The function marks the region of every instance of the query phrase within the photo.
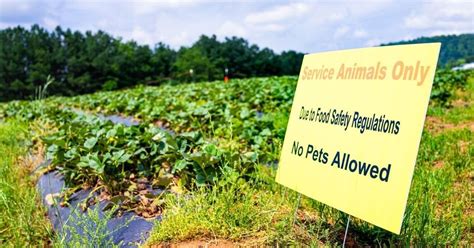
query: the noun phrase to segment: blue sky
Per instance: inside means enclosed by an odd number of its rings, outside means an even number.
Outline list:
[[[85,31],[89,30],[96,31],[100,29],[125,40],[135,40],[139,43],[152,45],[161,41],[175,48],[191,45],[202,34],[210,35],[216,34],[220,40],[227,36],[240,36],[262,47],[269,47],[278,52],[291,49],[307,53],[332,50],[372,46],[386,42],[417,38],[423,36],[446,34],[474,33],[474,1],[461,1],[439,0],[426,1],[366,0],[336,1],[225,1],[189,0],[185,1],[167,0],[158,1],[144,0],[96,0],[44,1],[0,0],[0,29],[19,25],[27,27],[36,23],[50,30],[57,25],[75,30]]]

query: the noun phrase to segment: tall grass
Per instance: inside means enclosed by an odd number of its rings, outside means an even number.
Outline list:
[[[165,208],[162,220],[157,222],[148,241],[148,245],[161,244],[191,240],[224,240],[231,241],[233,245],[242,246],[258,247],[263,245],[280,246],[298,246],[307,245],[316,247],[321,245],[321,240],[325,240],[327,246],[333,242],[334,230],[329,230],[324,222],[316,221],[318,217],[302,209],[298,209],[298,213],[295,221],[294,212],[297,207],[296,202],[299,195],[295,192],[286,190],[273,181],[274,171],[266,167],[259,167],[250,179],[245,175],[230,168],[224,168],[222,172],[225,176],[213,186],[207,187],[202,187],[182,195],[168,194],[165,199]]]
[[[191,193],[183,195],[178,195],[168,194],[165,199],[166,205],[166,209],[163,215],[163,221],[156,223],[155,231],[153,231],[149,243],[161,242],[171,240],[186,240],[198,236],[202,238],[220,238],[232,240],[238,240],[250,237],[254,238],[258,238],[258,233],[267,229],[278,206],[269,194],[262,194],[250,186],[246,181],[241,178],[239,173],[227,167],[223,172],[226,176],[218,184],[211,188],[206,188],[202,187]]]
[[[0,247],[101,247],[118,247],[122,244],[114,244],[111,238],[111,234],[129,223],[129,220],[123,225],[119,225],[113,230],[109,230],[107,226],[108,221],[113,217],[116,207],[100,215],[100,207],[96,207],[94,210],[90,209],[85,213],[75,209],[64,224],[64,231],[54,234],[49,221],[45,216],[46,211],[43,207],[36,189],[34,179],[31,173],[32,168],[27,159],[23,159],[28,156],[28,150],[31,146],[31,137],[27,124],[12,120],[7,122],[0,122],[0,153],[2,157],[0,161]],[[80,227],[81,233],[76,227]]]
[[[0,163],[0,247],[14,247],[45,246],[49,243],[52,236],[50,226],[45,216],[45,211],[40,202],[39,197],[30,174],[30,169],[26,163],[20,163],[19,156],[26,156],[29,143],[29,138],[26,124],[11,121],[13,122],[0,123],[0,152],[1,156]]]

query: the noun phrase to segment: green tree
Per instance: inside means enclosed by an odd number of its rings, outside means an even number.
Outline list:
[[[291,51],[286,51],[282,52],[280,56],[278,57],[279,69],[280,74],[285,75],[297,75],[299,74],[301,65],[304,55],[303,53],[296,52],[289,50]]]
[[[459,35],[445,35],[429,37],[424,37],[418,38],[413,40],[405,41],[394,42],[386,44],[382,44],[382,46],[388,45],[411,44],[423,43],[440,42],[442,44],[438,62],[438,66],[449,66],[455,65],[457,60],[472,57],[474,56],[474,34],[463,34]]]
[[[175,72],[175,77],[181,80],[189,82],[192,81],[205,81],[209,80],[209,76],[211,71],[215,70],[214,66],[204,54],[196,47],[189,48],[181,48],[179,52],[175,64],[174,62]]]
[[[152,73],[157,80],[160,80],[164,78],[170,78],[172,73],[172,67],[176,60],[177,53],[168,46],[161,42],[156,44],[151,59]]]

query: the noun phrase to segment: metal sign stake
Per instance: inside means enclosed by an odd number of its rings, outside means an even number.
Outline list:
[[[348,231],[350,219],[351,217],[349,214],[348,217],[345,231],[343,243],[342,247],[345,248],[345,245]]]
[[[297,210],[298,210],[301,198],[301,193],[298,194],[297,202],[294,213],[293,223],[292,226],[294,226],[296,220]]]

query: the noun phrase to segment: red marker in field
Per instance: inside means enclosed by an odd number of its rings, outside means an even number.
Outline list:
[[[228,72],[228,68],[225,68],[224,82],[227,83],[229,81]]]

